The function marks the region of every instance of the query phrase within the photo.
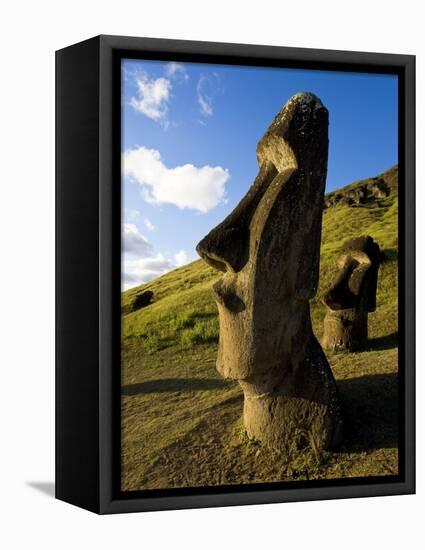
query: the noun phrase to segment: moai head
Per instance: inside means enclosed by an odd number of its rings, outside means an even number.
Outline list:
[[[328,111],[317,97],[309,93],[299,93],[292,97],[280,111],[257,146],[259,173],[247,193],[230,215],[198,244],[197,251],[206,262],[225,273],[214,286],[215,299],[218,305],[220,324],[220,336],[217,368],[223,376],[234,379],[245,380],[287,364],[289,369],[296,368],[297,354],[302,355],[309,332],[300,327],[310,326],[308,301],[315,295],[318,282],[323,200],[327,166],[328,138]]]
[[[376,296],[378,272],[381,256],[381,252],[379,247],[369,235],[347,240],[342,247],[337,263],[339,271],[331,287],[324,296],[323,301],[330,309],[335,311],[339,310],[363,308],[368,312],[373,312],[376,308]]]
[[[381,252],[379,247],[370,236],[364,236],[347,241],[343,246],[337,263],[339,271],[331,287],[323,297],[323,301],[327,307],[327,312],[324,321],[324,330],[322,340],[323,347],[327,349],[355,351],[362,348],[366,344],[368,336],[368,313],[376,310],[376,297],[378,272],[381,256]]]

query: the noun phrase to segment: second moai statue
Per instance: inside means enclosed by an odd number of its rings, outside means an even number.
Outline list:
[[[334,448],[341,440],[342,418],[339,398],[334,378],[326,358],[312,331],[309,300],[315,296],[318,284],[322,215],[328,151],[328,111],[317,97],[309,93],[301,93],[292,97],[277,115],[257,146],[259,173],[247,193],[229,216],[209,233],[197,246],[198,253],[210,265],[225,273],[214,286],[215,299],[218,305],[220,329],[217,369],[226,378],[238,380],[244,392],[244,423],[248,436],[254,437],[270,448],[291,452],[301,447],[310,447],[316,451]]]
[[[324,323],[322,345],[325,349],[355,351],[364,347],[368,337],[368,314],[376,310],[376,297],[378,274],[381,256],[381,252],[379,247],[369,235],[351,239],[344,243],[337,263],[339,270],[331,287],[323,297],[323,301],[327,308]]]

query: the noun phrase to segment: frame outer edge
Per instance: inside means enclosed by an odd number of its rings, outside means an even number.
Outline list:
[[[97,340],[98,334],[98,274],[96,267],[98,252],[98,197],[94,183],[98,175],[98,58],[97,39],[91,39],[56,52],[56,308],[56,356],[55,360],[56,422],[55,430],[56,480],[55,494],[56,498],[92,511],[98,511],[99,478],[99,447],[95,437],[98,431],[99,361]]]
[[[196,495],[135,498],[114,498],[113,468],[114,464],[113,437],[113,369],[118,367],[114,364],[111,346],[113,321],[112,246],[113,241],[112,194],[115,173],[111,154],[113,142],[112,105],[113,94],[112,67],[114,50],[130,50],[176,54],[225,55],[255,60],[265,56],[277,61],[283,58],[301,62],[306,60],[343,64],[367,64],[378,67],[385,65],[393,69],[406,70],[405,89],[406,103],[405,132],[406,138],[405,151],[406,157],[405,178],[409,185],[409,191],[406,195],[406,264],[407,275],[405,283],[406,297],[406,327],[409,331],[406,349],[414,345],[414,269],[414,202],[414,144],[414,81],[415,67],[414,56],[404,55],[278,47],[127,37],[101,35],[99,39],[100,63],[99,85],[100,89],[99,120],[99,275],[100,279],[99,300],[99,514],[207,507],[287,502],[310,500],[398,495],[414,493],[414,346],[405,357],[412,362],[406,381],[406,449],[409,455],[406,465],[406,480],[402,482],[391,482],[383,484],[364,484],[328,487],[296,488]]]
[[[407,64],[415,56],[403,54],[320,49],[281,46],[258,44],[254,45],[250,44],[215,42],[199,41],[179,39],[170,39],[143,37],[135,37],[112,35],[100,35],[101,41],[111,49],[120,49],[139,50],[149,52],[192,54],[211,55],[224,55],[245,58],[254,60],[262,57],[277,60],[285,59],[289,60],[347,64],[351,63],[375,65],[377,66],[384,65],[392,67],[399,67]]]
[[[114,367],[119,369],[119,364],[114,366],[114,351],[112,347],[113,335],[113,228],[113,206],[112,201],[114,177],[112,157],[113,144],[112,123],[113,88],[112,73],[112,50],[100,35],[99,40],[99,56],[100,60],[99,81],[99,234],[99,396],[99,448],[100,452],[99,471],[99,514],[107,513],[113,498],[113,462],[114,458],[113,445],[113,421],[114,417],[113,398]]]
[[[405,141],[405,182],[406,186],[405,203],[405,214],[404,218],[405,226],[405,268],[406,272],[405,283],[405,355],[404,359],[406,368],[405,389],[405,416],[406,486],[408,493],[415,493],[415,466],[416,460],[415,427],[415,286],[416,282],[415,269],[415,246],[416,242],[415,231],[415,172],[415,118],[416,108],[415,57],[410,55],[405,64],[405,129],[404,133]]]

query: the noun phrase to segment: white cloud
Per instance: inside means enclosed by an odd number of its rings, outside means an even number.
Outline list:
[[[124,254],[122,265],[122,285],[124,290],[141,284],[159,276],[173,268],[175,263],[168,260],[161,254],[154,254],[152,246],[144,236],[140,232],[135,224],[128,223],[124,223],[122,229],[122,246]]]
[[[125,224],[129,226],[126,231],[129,233],[131,231],[135,232],[135,227],[132,222],[142,221],[145,227],[150,231],[154,231],[156,227],[148,218],[142,218],[140,211],[136,209],[126,208],[124,210],[124,220]]]
[[[213,167],[207,165],[199,168],[191,164],[169,168],[165,166],[161,159],[159,151],[142,147],[126,150],[123,156],[123,166],[124,174],[133,178],[142,188],[145,200],[150,203],[157,204],[172,204],[182,209],[187,208],[196,210],[205,213],[209,211],[225,200],[225,184],[230,176],[228,170],[219,166]]]
[[[213,103],[215,94],[219,91],[221,91],[219,85],[219,78],[217,73],[213,73],[209,76],[201,75],[197,84],[197,92],[198,102],[200,107],[200,111],[202,115],[207,117],[212,115],[214,111]]]
[[[183,64],[172,61],[167,64],[165,68],[165,73],[168,77],[172,78],[176,77],[180,77],[184,80],[188,80],[189,79],[189,75],[188,75],[185,67]]]
[[[125,208],[124,212],[124,216],[126,221],[131,222],[136,221],[140,219],[140,213],[139,211],[135,209]]]
[[[121,284],[124,291],[147,282],[188,263],[189,259],[185,250],[181,250],[175,254],[173,258],[168,258],[160,253],[154,253],[151,245],[146,238],[141,235],[137,227],[133,224],[123,224],[122,232],[123,238],[123,250]]]
[[[170,80],[162,77],[155,79],[149,79],[146,74],[140,74],[136,77],[137,93],[137,97],[132,97],[130,101],[131,106],[137,111],[142,113],[152,120],[161,122],[167,126],[167,121],[168,103],[171,95],[172,85]]]
[[[162,254],[157,254],[157,255],[144,258],[134,259],[124,259],[122,267],[122,283],[123,291],[133,287],[147,282],[165,273],[174,267],[173,266],[170,261],[165,258]]]
[[[154,231],[155,229],[155,227],[153,223],[147,218],[145,218],[144,221],[144,223],[146,227],[149,231]]]
[[[136,225],[131,223],[124,223],[122,229],[123,251],[127,254],[135,256],[146,256],[150,254],[152,249],[150,244],[146,238],[142,235],[140,233]]]
[[[181,250],[177,253],[174,255],[176,266],[179,267],[185,265],[187,262],[188,264],[188,256],[185,250]]]
[[[198,102],[199,100],[201,114],[205,116],[211,116],[213,113],[212,100],[211,102],[210,98],[204,97],[200,94],[198,94]]]

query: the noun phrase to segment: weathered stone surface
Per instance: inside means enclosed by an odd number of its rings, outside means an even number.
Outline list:
[[[142,292],[134,297],[132,304],[132,310],[135,311],[144,307],[148,306],[151,302],[153,296],[153,292],[148,290]]]
[[[390,194],[390,190],[389,185],[381,178],[376,179],[371,186],[371,192],[373,196],[379,199],[381,199],[385,198]]]
[[[198,244],[197,251],[206,262],[224,272],[224,277],[213,286],[220,318],[220,333],[217,369],[226,378],[238,380],[244,392],[244,423],[249,436],[255,437],[269,447],[291,452],[300,447],[309,446],[318,451],[335,447],[341,439],[342,425],[340,405],[334,379],[326,358],[312,331],[309,302],[317,291],[324,189],[327,167],[328,141],[328,112],[319,99],[310,93],[301,93],[292,97],[277,115],[256,148],[260,172],[248,192],[231,214]]]
[[[355,351],[362,348],[366,344],[368,335],[368,313],[376,310],[376,294],[378,271],[381,258],[381,252],[379,247],[370,236],[364,236],[347,241],[343,246],[338,261],[339,271],[331,287],[323,297],[323,301],[327,307],[327,312],[324,321],[324,331],[321,345],[326,349]]]

